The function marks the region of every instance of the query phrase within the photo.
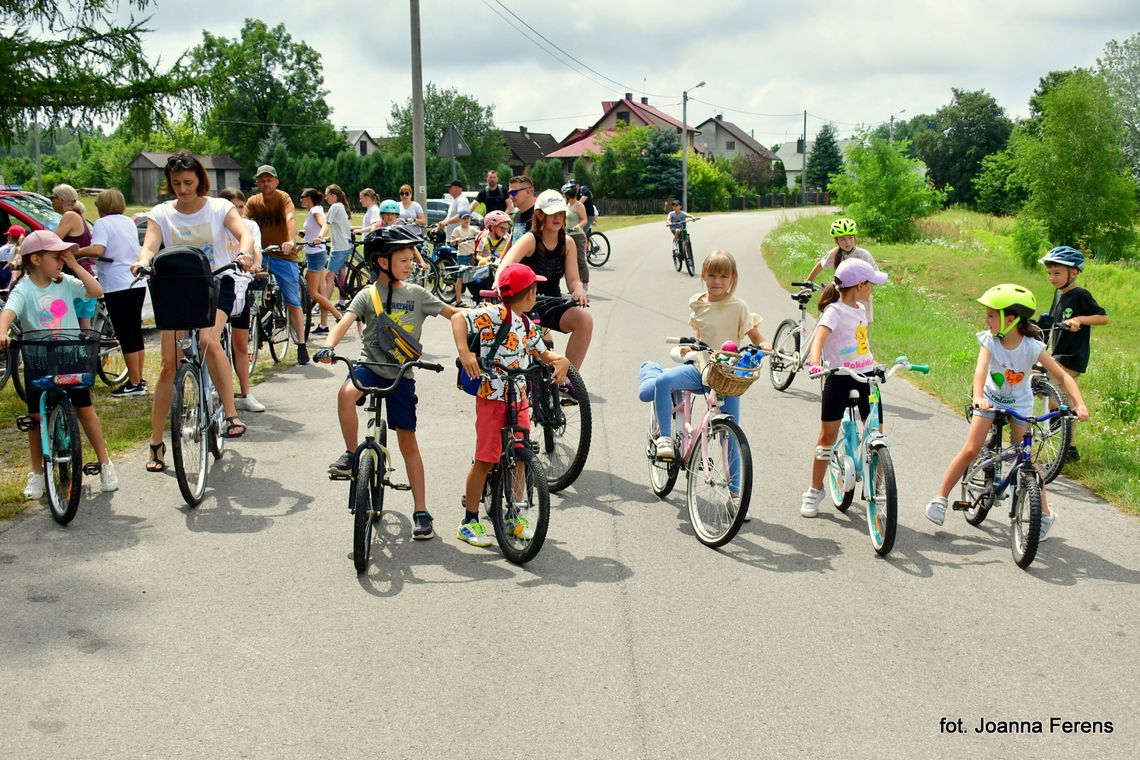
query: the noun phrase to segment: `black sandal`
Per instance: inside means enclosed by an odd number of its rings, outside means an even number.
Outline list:
[[[247,426],[241,422],[238,416],[225,417],[225,423],[224,438],[231,439],[241,438],[247,432]],[[237,432],[234,431],[236,427]]]
[[[149,444],[150,450],[150,460],[146,463],[145,468],[147,472],[156,473],[160,473],[164,471],[166,467],[164,460],[166,449],[164,441],[157,444]]]

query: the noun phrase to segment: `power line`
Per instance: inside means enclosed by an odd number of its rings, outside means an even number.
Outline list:
[[[689,100],[713,107],[721,111],[725,111],[760,117],[781,118],[796,118],[801,116],[802,112],[783,114],[770,114],[753,112],[712,103],[690,96]]]

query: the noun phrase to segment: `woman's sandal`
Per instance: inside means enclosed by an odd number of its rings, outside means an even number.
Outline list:
[[[166,450],[165,441],[158,444],[149,444],[150,448],[150,458],[145,467],[147,472],[156,473],[160,473],[164,471],[166,467],[164,460]]]
[[[235,439],[244,436],[247,430],[247,426],[241,422],[238,416],[225,417],[225,424],[224,437],[228,439]]]

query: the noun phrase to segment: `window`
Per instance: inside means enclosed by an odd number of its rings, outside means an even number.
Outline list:
[[[630,115],[628,111],[620,111],[616,113],[617,120],[623,122],[626,124],[630,124]]]
[[[367,145],[365,141],[361,140],[359,144],[360,156],[367,156]]]
[[[735,151],[736,147],[735,141],[731,140],[725,142],[725,151]]]

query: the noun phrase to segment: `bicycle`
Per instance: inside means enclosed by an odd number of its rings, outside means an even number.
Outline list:
[[[1024,418],[1014,410],[1003,406],[994,406],[995,418],[985,445],[963,475],[961,482],[961,499],[952,503],[953,511],[963,511],[969,525],[980,526],[992,508],[1005,498],[1011,500],[1009,513],[1011,549],[1015,563],[1023,569],[1028,567],[1036,556],[1040,535],[1042,490],[1044,485],[1041,473],[1032,460],[1033,444],[1033,431],[1038,423],[1075,416],[1075,412],[1064,406],[1038,416],[1032,414]],[[1021,442],[1002,448],[1003,429],[1011,417],[1026,424]],[[1002,477],[1003,463],[1013,461],[1007,476]],[[974,409],[968,408],[967,416],[972,415]]]
[[[587,246],[586,259],[589,265],[597,268],[606,264],[610,257],[611,251],[610,243],[608,239],[603,233],[594,231],[592,229],[587,231]]]
[[[393,483],[389,477],[394,470],[387,444],[387,427],[382,417],[380,400],[393,392],[411,368],[420,368],[435,372],[443,372],[442,365],[417,360],[400,365],[355,361],[335,353],[331,355],[332,362],[342,361],[349,369],[348,376],[355,388],[369,398],[365,413],[371,415],[364,440],[353,452],[351,476],[329,473],[330,480],[350,480],[348,507],[353,516],[353,561],[357,574],[364,573],[369,565],[374,525],[382,516],[385,487],[403,491],[410,490],[410,485]],[[351,370],[358,364],[370,367],[386,368],[399,367],[397,375],[386,388],[362,386]]]
[[[801,371],[806,364],[807,352],[811,345],[817,325],[813,325],[811,330],[807,331],[807,305],[810,301],[814,291],[822,290],[824,286],[808,281],[790,283],[801,290],[791,295],[791,299],[796,301],[800,312],[798,320],[786,319],[781,322],[775,332],[769,357],[769,366],[771,382],[776,391],[784,391],[789,387],[797,372]]]
[[[23,370],[27,387],[42,390],[38,405],[40,434],[46,490],[50,511],[54,520],[61,525],[69,524],[76,515],[81,494],[83,474],[98,475],[101,469],[98,463],[83,465],[83,454],[77,415],[66,390],[88,388],[95,382],[101,349],[110,347],[95,331],[71,330],[28,330],[17,338],[24,361]],[[16,425],[21,431],[29,432],[38,424],[33,416],[19,416]]]
[[[21,400],[25,399],[22,380],[19,369],[20,361],[17,339],[20,334],[20,327],[14,320],[9,330],[10,343],[6,350],[0,351],[0,389],[2,389],[11,378],[16,394]],[[0,291],[0,311],[2,311],[10,291]]]
[[[687,227],[687,223],[700,221],[700,217],[687,217],[685,222],[677,224],[669,224],[670,230],[679,226],[680,234],[673,244],[672,257],[676,271],[680,272],[685,267],[690,277],[695,276],[695,267],[690,236]]]
[[[664,499],[671,491],[684,465],[687,477],[686,499],[690,522],[697,538],[702,544],[714,548],[722,546],[733,539],[746,519],[752,490],[752,461],[749,444],[743,431],[730,415],[722,412],[722,396],[742,395],[760,374],[760,364],[747,369],[733,367],[728,363],[746,353],[760,353],[756,346],[747,347],[740,352],[714,351],[706,344],[693,338],[666,338],[666,343],[688,346],[701,353],[698,364],[702,368],[702,381],[708,389],[704,393],[705,409],[699,421],[693,425],[693,415],[697,411],[693,392],[685,391],[674,398],[673,427],[674,449],[678,454],[672,461],[664,462],[657,459],[656,440],[660,436],[655,408],[651,408],[646,450],[651,488],[656,496]]]
[[[1033,460],[1040,466],[1045,484],[1051,483],[1061,472],[1066,462],[1075,461],[1072,455],[1072,442],[1074,435],[1074,420],[1067,416],[1050,419],[1047,424],[1037,423],[1035,427]],[[1069,405],[1068,396],[1049,377],[1041,365],[1035,363],[1031,377],[1031,388],[1034,400],[1034,416],[1039,417],[1044,412]],[[1059,322],[1045,330],[1044,340],[1047,346],[1051,344],[1053,331],[1067,330],[1066,322]]]
[[[97,302],[97,310],[92,319],[91,329],[100,335],[106,346],[100,350],[99,361],[97,368],[98,377],[111,389],[116,389],[126,382],[128,375],[126,362],[109,315],[104,298],[100,297]],[[113,260],[106,257],[98,257],[98,261],[112,264]]]
[[[300,295],[304,341],[298,340],[290,318],[289,305],[285,302],[283,293],[275,276],[270,275],[265,297],[272,319],[263,318],[260,332],[268,336],[270,352],[275,363],[281,363],[285,358],[288,351],[290,341],[300,343],[307,341],[312,327],[312,304],[304,274],[305,265],[292,259],[285,259],[298,264],[299,291]],[[281,247],[277,245],[269,245],[262,249],[263,255],[283,257]]]
[[[929,365],[911,364],[906,357],[898,357],[889,369],[882,364],[865,373],[842,367],[827,369],[822,375],[843,374],[869,385],[870,413],[864,422],[862,432],[858,427],[858,391],[851,390],[848,406],[841,423],[840,434],[831,450],[826,479],[828,493],[838,511],[846,512],[853,500],[857,484],[862,483],[861,496],[865,503],[868,530],[873,548],[879,556],[885,556],[891,551],[897,532],[898,496],[895,471],[890,451],[890,441],[883,431],[883,413],[880,386],[902,369],[924,373],[929,373]]]

